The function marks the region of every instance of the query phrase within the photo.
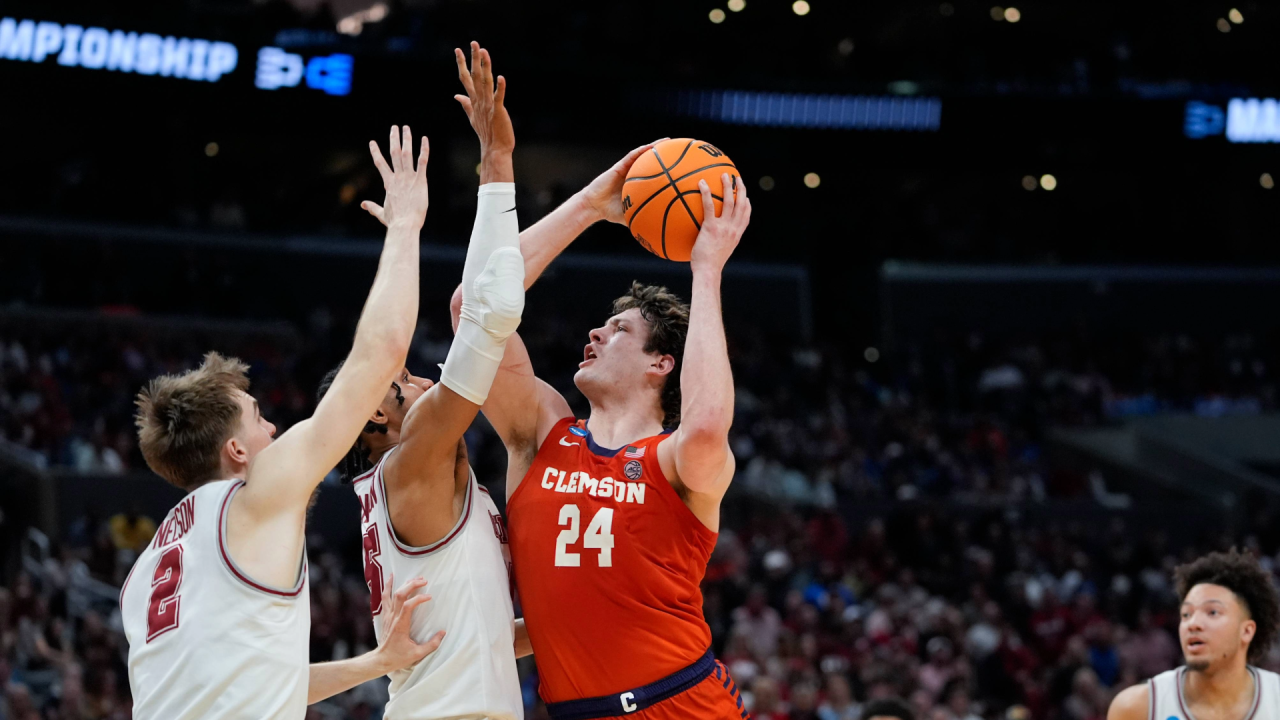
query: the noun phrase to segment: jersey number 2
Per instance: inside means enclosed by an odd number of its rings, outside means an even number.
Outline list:
[[[183,549],[181,545],[176,545],[163,552],[156,567],[151,584],[152,589],[147,616],[148,643],[157,637],[179,626],[180,597],[178,593],[180,588],[183,570]]]
[[[381,611],[384,586],[382,567],[376,558],[381,554],[379,537],[376,524],[369,526],[363,537],[364,563],[364,576],[371,595],[370,600],[372,615],[377,616]]]
[[[578,541],[580,532],[580,508],[575,504],[570,503],[562,506],[559,514],[558,525],[568,527],[560,532],[557,539],[555,557],[555,567],[579,567],[581,563],[580,553],[570,552],[567,548]],[[598,560],[598,567],[612,567],[612,549],[614,545],[614,537],[612,533],[613,508],[602,508],[595,515],[588,526],[582,544],[585,549],[599,549]]]

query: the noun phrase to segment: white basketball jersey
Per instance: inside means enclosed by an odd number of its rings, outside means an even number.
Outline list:
[[[505,525],[495,504],[469,468],[469,484],[462,514],[456,525],[443,539],[427,547],[410,547],[399,541],[393,531],[387,507],[383,468],[394,449],[381,458],[375,468],[352,482],[361,503],[365,577],[370,590],[375,627],[381,643],[381,595],[383,585],[393,574],[397,585],[416,577],[427,579],[425,591],[434,598],[415,610],[411,626],[411,637],[422,643],[441,630],[447,632],[440,647],[415,666],[392,673],[385,720],[427,720],[471,718],[497,720],[521,720],[523,705],[514,655],[513,610],[510,558]]]
[[[139,557],[121,591],[122,620],[129,645],[128,667],[135,720],[302,720],[307,707],[310,614],[305,557],[301,559],[297,585],[289,589],[272,588],[255,582],[236,566],[225,545],[226,517],[232,496],[245,484],[240,479],[207,483],[190,493],[169,512],[152,541]]]
[[[1148,681],[1150,704],[1150,719],[1155,720],[1195,720],[1186,709],[1186,703],[1183,695],[1185,666],[1155,676]],[[1280,675],[1250,666],[1249,670],[1254,678],[1254,697],[1249,710],[1241,720],[1280,720]]]

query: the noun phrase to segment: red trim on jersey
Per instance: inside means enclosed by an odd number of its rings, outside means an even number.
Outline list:
[[[217,526],[217,539],[219,551],[225,566],[236,579],[255,590],[275,596],[289,598],[296,598],[301,592],[304,587],[307,574],[306,554],[304,549],[297,583],[294,589],[290,590],[275,588],[258,583],[251,579],[236,566],[229,552],[226,547],[224,534],[226,521],[226,510],[234,494],[246,483],[242,480],[237,480],[227,492],[220,507]]]
[[[351,483],[353,486],[365,480],[369,479],[373,476],[377,469],[377,464],[375,467],[354,479]],[[381,458],[378,463],[381,464]]]
[[[469,519],[473,503],[473,488],[479,485],[468,466],[468,487],[463,512],[454,527],[443,539],[424,547],[409,546],[399,539],[393,525],[391,518],[390,502],[385,485],[385,476],[382,470],[383,464],[380,460],[379,465],[375,468],[378,480],[383,496],[388,535],[399,552],[404,555],[412,557],[422,557],[441,550],[460,534]],[[389,451],[383,458],[384,460],[390,455]]]

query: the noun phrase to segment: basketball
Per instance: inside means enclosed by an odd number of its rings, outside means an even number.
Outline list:
[[[628,227],[635,238],[646,250],[666,259],[682,262],[689,262],[692,248],[702,224],[704,211],[698,184],[700,180],[706,180],[712,193],[716,213],[720,214],[723,196],[722,174],[727,173],[733,178],[739,177],[736,167],[726,154],[709,143],[687,138],[664,140],[638,158],[632,166],[623,187],[623,206]]]

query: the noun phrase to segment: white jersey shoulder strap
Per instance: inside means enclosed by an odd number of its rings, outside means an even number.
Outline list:
[[[1186,667],[1180,667],[1149,679],[1149,720],[1196,720],[1187,709],[1187,704],[1184,692]],[[1242,720],[1267,720],[1280,719],[1280,677],[1274,673],[1249,666],[1248,670],[1254,677],[1254,696],[1249,710]]]

